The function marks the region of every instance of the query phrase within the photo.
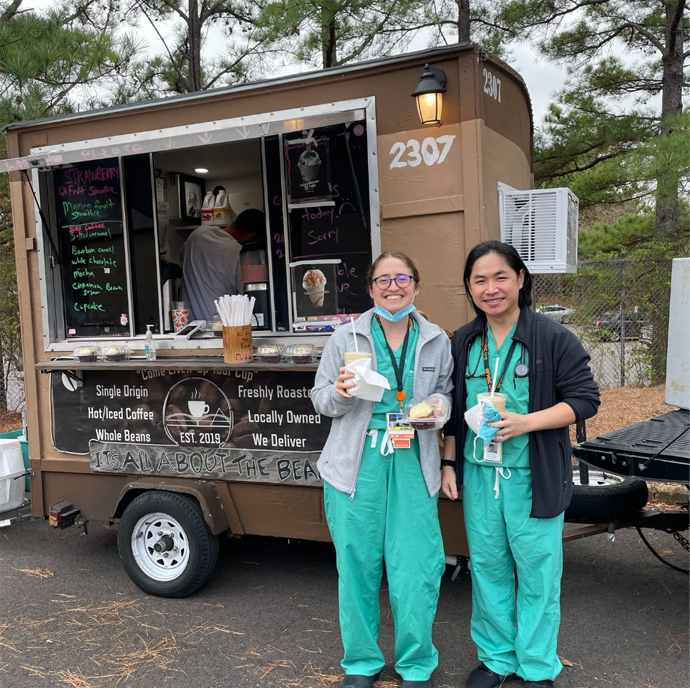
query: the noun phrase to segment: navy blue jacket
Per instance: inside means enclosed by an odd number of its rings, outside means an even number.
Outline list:
[[[528,352],[529,374],[529,413],[549,408],[560,402],[566,402],[574,411],[576,422],[594,416],[600,403],[599,391],[588,364],[590,359],[576,335],[561,324],[528,308],[522,308],[513,338],[524,345]],[[538,518],[556,517],[568,507],[572,494],[572,449],[569,437],[569,429],[565,428],[532,432],[529,439],[529,455],[533,489],[531,516]],[[463,456],[467,427],[463,417],[466,407],[466,374],[468,353],[473,340],[481,335],[485,322],[484,318],[478,317],[455,332],[452,342],[452,350],[455,367],[453,375],[455,390],[452,416],[443,432],[456,438],[456,471],[458,490],[463,484]]]

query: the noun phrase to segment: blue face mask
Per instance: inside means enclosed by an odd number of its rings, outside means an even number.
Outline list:
[[[385,309],[377,305],[376,305],[373,312],[388,321],[393,323],[398,322],[407,316],[417,308],[412,302],[411,304],[396,313],[392,313]]]

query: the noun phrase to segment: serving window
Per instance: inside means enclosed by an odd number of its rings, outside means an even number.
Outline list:
[[[79,150],[81,159],[53,168],[35,173],[45,223],[39,222],[45,343],[48,350],[69,350],[79,341],[143,337],[149,325],[159,339],[168,340],[164,348],[190,348],[189,341],[174,340],[171,310],[181,291],[181,250],[186,240],[202,225],[201,206],[210,193],[222,193],[232,221],[246,208],[262,210],[266,219],[257,243],[243,248],[242,271],[245,292],[264,304],[261,317],[254,324],[256,336],[281,334],[312,335],[331,331],[346,315],[363,312],[370,304],[365,275],[373,253],[379,249],[378,197],[374,190],[376,136],[371,98],[363,108],[294,120],[272,121],[275,135],[269,126],[247,127],[233,140],[212,144],[221,136],[208,136],[208,145],[192,145],[188,135],[180,136],[179,146],[139,145],[135,154],[108,156],[106,147],[95,157],[88,148]],[[195,341],[195,348],[218,348],[210,328]],[[225,138],[234,139],[227,125],[222,131]]]

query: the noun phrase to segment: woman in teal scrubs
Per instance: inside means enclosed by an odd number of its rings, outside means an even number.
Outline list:
[[[448,335],[415,312],[414,300],[419,291],[419,272],[410,258],[398,251],[382,253],[369,270],[368,281],[375,308],[362,314],[355,322],[355,334],[349,324],[336,330],[324,349],[312,393],[315,410],[334,419],[318,467],[324,482],[325,511],[338,558],[340,622],[344,653],[341,665],[346,673],[341,685],[350,688],[371,688],[385,661],[377,642],[380,629],[379,591],[385,561],[390,600],[395,624],[395,668],[402,678],[404,688],[429,688],[439,655],[432,642],[432,628],[445,561],[437,509],[440,480],[440,457],[435,430],[417,430],[412,438],[393,445],[389,414],[400,413],[403,402],[435,396],[442,406],[450,407],[452,360]],[[352,376],[342,365],[345,351],[371,352],[373,369],[386,378],[390,386],[378,403],[351,396]]]
[[[528,688],[552,688],[562,666],[556,652],[560,615],[563,515],[572,494],[572,467],[568,425],[596,414],[599,401],[598,389],[588,366],[589,358],[576,335],[558,322],[531,311],[531,275],[514,247],[489,240],[472,248],[465,265],[464,284],[478,318],[457,330],[452,343],[455,366],[455,410],[445,430],[442,489],[447,496],[456,500],[461,486],[472,573],[472,609],[471,632],[481,663],[469,676],[465,688],[497,688],[517,674]],[[463,421],[463,413],[477,404],[477,395],[495,390],[508,396],[499,421],[487,423],[497,433],[487,445]]]

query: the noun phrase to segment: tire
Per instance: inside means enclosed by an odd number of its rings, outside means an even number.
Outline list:
[[[124,568],[134,583],[146,593],[162,597],[185,598],[201,588],[209,579],[217,562],[219,550],[218,538],[211,533],[195,500],[185,495],[162,491],[148,491],[136,497],[126,508],[119,524],[118,537],[118,548]]]
[[[570,505],[565,513],[565,521],[573,523],[596,523],[630,516],[639,511],[648,502],[648,489],[644,481],[604,472],[597,469],[589,468],[589,485],[580,485],[579,469],[573,468],[573,493]]]

